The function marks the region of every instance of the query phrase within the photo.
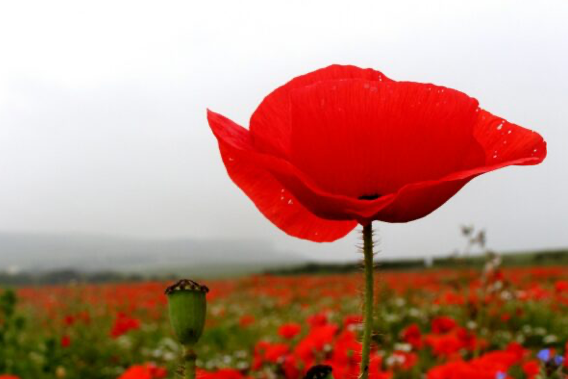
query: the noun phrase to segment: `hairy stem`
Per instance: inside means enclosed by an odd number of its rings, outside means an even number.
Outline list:
[[[192,347],[188,346],[184,346],[183,358],[184,370],[184,379],[196,379],[196,360],[197,356],[195,352]]]
[[[373,261],[373,239],[372,222],[367,225],[363,226],[363,244],[365,281],[364,304],[364,328],[362,346],[362,356],[360,370],[360,379],[368,379],[370,352],[373,323],[374,283],[373,274],[374,270]]]

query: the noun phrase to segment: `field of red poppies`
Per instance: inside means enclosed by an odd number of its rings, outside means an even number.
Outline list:
[[[379,272],[370,378],[484,379],[527,378],[566,378],[568,371],[568,267],[556,267],[492,269],[487,270],[433,270]],[[172,334],[168,320],[164,290],[168,283],[147,282],[128,284],[80,285],[4,290],[0,296],[0,378],[43,379],[59,378],[104,379],[136,379],[175,378],[179,361],[180,349]],[[340,275],[280,276],[254,276],[230,280],[204,281],[210,288],[206,329],[197,349],[201,378],[275,378],[302,379],[308,368],[318,363],[332,366],[334,378],[357,378],[360,349],[360,296],[362,281],[361,274]]]

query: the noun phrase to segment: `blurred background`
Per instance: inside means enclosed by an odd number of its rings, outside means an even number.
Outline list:
[[[333,63],[375,68],[393,79],[435,83],[458,89],[478,99],[482,107],[517,124],[538,131],[548,142],[548,156],[544,163],[535,167],[509,168],[477,178],[440,209],[424,219],[407,224],[377,224],[380,233],[379,260],[389,260],[449,256],[466,245],[459,228],[469,224],[485,230],[490,247],[501,252],[530,252],[548,250],[561,255],[568,244],[568,130],[565,123],[568,118],[568,3],[562,0],[539,3],[524,1],[399,1],[339,2],[327,1],[202,1],[97,1],[3,2],[0,6],[0,271],[4,276],[57,270],[104,271],[155,274],[177,271],[216,275],[317,262],[352,262],[361,258],[357,253],[358,232],[332,244],[318,244],[290,238],[266,220],[227,176],[215,140],[206,121],[206,107],[219,112],[247,127],[250,116],[266,94],[294,77]]]

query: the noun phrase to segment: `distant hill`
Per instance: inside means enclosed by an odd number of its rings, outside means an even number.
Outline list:
[[[277,251],[267,242],[251,240],[141,239],[105,236],[11,233],[0,233],[0,272],[44,272],[61,269],[67,269],[85,272],[98,272],[102,271],[164,273],[188,272],[192,273],[201,272],[220,274],[243,270],[261,271],[266,269],[303,263],[308,260],[297,253]]]

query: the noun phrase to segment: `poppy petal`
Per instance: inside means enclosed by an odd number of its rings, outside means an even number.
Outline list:
[[[466,179],[452,180],[445,180],[430,182],[425,182],[408,185],[399,190],[393,201],[379,212],[369,219],[371,220],[378,220],[393,223],[402,223],[412,221],[426,216],[436,210],[451,198],[466,184],[477,175],[472,175]]]
[[[484,110],[479,110],[479,115],[474,128],[474,135],[485,152],[485,165],[452,173],[439,180],[412,184],[403,187],[396,195],[394,200],[371,218],[373,219],[390,222],[408,222],[425,216],[438,208],[453,196],[466,184],[476,176],[511,165],[534,165],[543,161],[547,154],[546,143],[540,134],[509,122]]]
[[[287,158],[289,152],[291,119],[290,114],[290,92],[295,89],[300,88],[323,81],[353,79],[364,79],[370,81],[391,81],[385,75],[378,71],[371,69],[362,69],[354,66],[332,65],[295,78],[272,92],[260,104],[252,116],[250,122],[250,132],[255,148],[259,151]]]
[[[433,85],[407,82],[375,82],[364,80],[355,79],[347,81],[326,81],[291,91],[292,126],[289,161],[316,182],[318,186],[329,192],[355,198],[373,198],[396,192],[406,184],[439,179],[450,173],[482,164],[483,156],[479,156],[472,162],[465,160],[472,156],[463,152],[481,151],[472,133],[477,117],[478,104],[476,100],[458,91]]]
[[[282,230],[292,236],[317,242],[331,242],[343,237],[356,227],[357,221],[339,221],[324,219],[315,215],[307,209],[265,168],[253,159],[247,159],[247,152],[250,152],[250,140],[248,131],[227,119],[209,111],[209,122],[217,137],[222,158],[229,175],[238,187],[250,198],[265,217]]]
[[[542,137],[537,133],[533,131],[511,123],[484,110],[481,110],[474,131],[474,135],[486,153],[485,161],[487,166],[525,165],[532,165],[537,164],[543,161],[547,154],[546,143]]]
[[[283,187],[290,192],[307,208],[316,215],[322,218],[334,220],[351,220],[369,216],[377,212],[389,203],[394,196],[390,195],[373,200],[361,200],[345,196],[328,193],[317,186],[312,180],[286,160],[270,155],[257,152],[252,145],[250,135],[248,131],[225,117],[212,111],[208,111],[208,118],[209,124],[218,141],[232,148],[233,156],[230,157],[234,159],[238,156],[239,164],[249,164],[261,167],[270,172]]]

